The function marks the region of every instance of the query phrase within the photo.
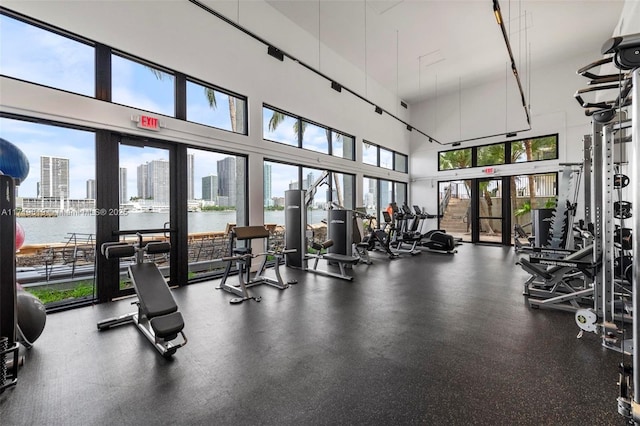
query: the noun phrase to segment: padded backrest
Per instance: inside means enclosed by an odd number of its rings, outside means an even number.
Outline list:
[[[383,215],[383,219],[385,223],[389,223],[393,220],[392,219],[390,215],[387,211],[383,211],[382,213]]]
[[[148,318],[152,318],[156,316],[168,314],[177,311],[177,306],[169,288],[162,274],[154,263],[142,263],[129,266],[129,272],[139,300],[141,310]]]
[[[237,240],[244,240],[262,238],[269,238],[269,232],[267,228],[261,225],[259,226],[235,227],[234,232]]]

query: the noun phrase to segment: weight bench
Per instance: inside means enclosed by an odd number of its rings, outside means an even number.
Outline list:
[[[521,259],[516,263],[532,276],[524,284],[524,294],[528,299],[529,305],[534,308],[547,307],[574,312],[581,307],[578,301],[589,301],[593,295],[594,289],[590,284],[593,279],[593,272],[594,266],[592,262],[593,246],[591,245],[575,252],[561,259],[537,258]],[[583,285],[579,287],[571,286],[571,280],[582,279]],[[540,265],[547,265],[547,268]]]
[[[358,257],[334,253],[322,252],[322,250],[326,250],[334,244],[332,240],[328,240],[320,244],[318,243],[313,243],[312,246],[314,249],[318,250],[318,254],[306,254],[305,261],[312,259],[314,259],[313,268],[305,268],[307,271],[319,274],[338,278],[351,281],[353,277],[346,274],[345,267],[347,265],[351,266],[359,263],[360,258]],[[318,263],[320,259],[326,260],[329,263],[337,263],[341,273],[317,269]]]
[[[169,358],[181,347],[187,343],[186,337],[182,331],[184,327],[184,321],[164,277],[155,264],[150,262],[144,263],[144,254],[154,254],[169,253],[171,244],[167,242],[149,242],[142,247],[141,235],[138,246],[122,243],[104,243],[101,248],[102,254],[108,259],[118,259],[136,256],[136,263],[128,266],[128,272],[139,300],[135,303],[138,307],[138,311],[118,317],[101,321],[97,324],[98,330],[103,330],[124,324],[133,323],[164,357]]]

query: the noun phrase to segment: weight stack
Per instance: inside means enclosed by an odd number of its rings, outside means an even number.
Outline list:
[[[352,237],[353,231],[352,229],[353,223],[351,210],[328,210],[328,239],[332,240],[334,244],[327,250],[330,253],[352,256]]]
[[[306,190],[287,190],[285,193],[285,245],[286,249],[296,249],[295,253],[286,254],[285,260],[288,267],[304,268],[304,259],[306,252],[306,206],[305,204]]]

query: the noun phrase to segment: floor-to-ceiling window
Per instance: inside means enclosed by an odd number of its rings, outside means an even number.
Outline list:
[[[547,173],[543,174],[522,175],[510,177],[511,194],[511,222],[514,228],[517,227],[525,233],[532,236],[535,232],[532,220],[533,211],[540,209],[553,209],[556,207],[557,185],[557,173]],[[546,237],[539,241],[546,241]]]
[[[217,273],[222,266],[218,260],[227,255],[228,249],[227,231],[234,225],[245,226],[247,214],[245,203],[246,173],[246,161],[245,157],[193,148],[188,148],[187,153],[188,246],[189,254],[189,279],[199,279]]]
[[[368,177],[363,177],[363,196],[362,205],[366,210],[368,214],[373,216],[380,222],[384,222],[383,211],[386,211],[391,203],[395,203],[400,207],[407,202],[407,184],[402,182],[396,182],[387,180]]]
[[[16,189],[16,201],[17,225],[24,233],[24,241],[17,254],[17,280],[26,290],[35,294],[50,308],[71,301],[92,300],[95,293],[94,275],[96,215],[118,213],[96,211],[95,136],[94,132],[45,124],[41,124],[8,118],[0,118],[0,137],[22,150],[29,160],[29,173]]]

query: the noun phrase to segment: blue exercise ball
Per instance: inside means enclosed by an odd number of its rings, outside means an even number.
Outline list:
[[[28,159],[24,152],[10,142],[0,137],[0,174],[11,176],[16,180],[18,184],[26,178],[29,172],[29,164]]]
[[[24,346],[28,348],[32,347],[34,342],[39,338],[43,331],[46,323],[46,310],[43,303],[35,296],[25,291],[18,290],[17,293],[17,302],[16,309],[18,322],[17,327],[18,336],[19,340]]]

